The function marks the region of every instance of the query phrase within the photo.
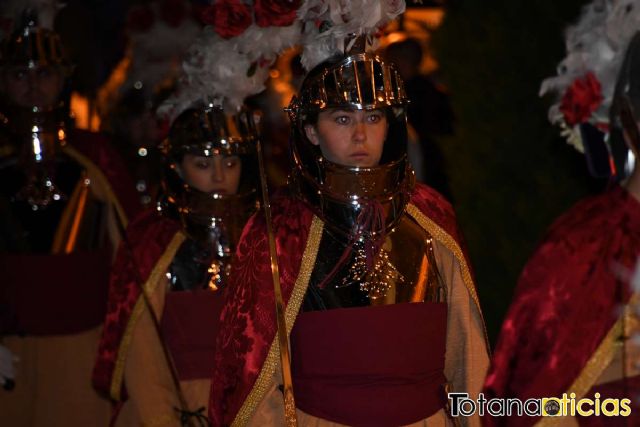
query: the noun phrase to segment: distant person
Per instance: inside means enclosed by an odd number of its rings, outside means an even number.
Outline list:
[[[204,425],[208,403],[215,342],[223,300],[221,291],[228,283],[232,256],[246,220],[256,211],[258,197],[255,148],[256,131],[250,114],[227,114],[220,108],[196,103],[176,117],[162,148],[165,165],[161,199],[157,209],[148,209],[134,219],[127,229],[127,242],[121,246],[111,271],[109,305],[93,380],[96,387],[121,405],[112,420],[113,427],[136,426],[179,426],[181,419],[189,420],[196,425]],[[224,124],[231,121],[247,125],[243,133],[228,134]],[[163,350],[163,345],[170,356],[171,364]],[[153,326],[156,320],[160,331]]]
[[[158,146],[164,136],[160,125],[154,113],[156,107],[170,93],[166,91],[151,95],[147,94],[145,90],[133,87],[124,93],[119,101],[109,113],[104,128],[111,134],[114,148],[118,151],[125,162],[128,170],[132,176],[138,203],[141,208],[152,207],[156,201],[158,196],[162,172],[162,160]]]
[[[451,201],[451,194],[445,170],[445,161],[441,150],[435,141],[434,137],[452,134],[454,118],[447,95],[437,85],[430,76],[421,73],[421,65],[423,58],[423,50],[419,41],[410,37],[402,41],[390,44],[385,51],[386,58],[395,64],[405,83],[405,88],[410,102],[407,112],[408,122],[417,135],[421,154],[421,159],[412,159],[413,163],[422,163],[422,171],[417,171],[419,179],[437,190]]]
[[[539,413],[518,417],[518,412],[502,412],[496,403],[484,419],[485,426],[524,427],[535,425],[545,413],[562,417],[553,425],[572,426],[640,426],[640,371],[638,342],[629,338],[640,330],[637,313],[632,310],[639,296],[631,289],[629,276],[640,255],[640,166],[628,159],[637,157],[640,150],[640,33],[635,15],[627,15],[628,9],[603,8],[598,0],[585,7],[581,20],[567,31],[568,57],[563,62],[560,75],[547,80],[542,86],[559,92],[558,103],[551,107],[551,118],[563,123],[566,131],[594,125],[609,132],[604,140],[588,142],[584,128],[578,142],[589,158],[589,148],[601,143],[610,179],[609,188],[600,194],[583,199],[555,221],[523,269],[500,333],[484,388],[485,400],[563,398],[568,402],[561,407],[545,404]],[[584,87],[602,89],[589,108],[579,108],[585,97],[574,96]],[[581,60],[574,78],[570,60],[577,56]],[[585,52],[594,47],[597,53],[582,61]],[[617,42],[613,46],[610,35],[622,30]],[[620,405],[619,411],[610,411],[613,405]]]
[[[104,136],[74,128],[65,98],[72,67],[64,53],[58,34],[38,22],[30,13],[4,42],[0,55],[0,272],[0,366],[11,368],[0,370],[0,424],[4,426],[107,426],[111,406],[92,389],[90,379],[107,302],[108,273],[113,253],[121,238],[120,230],[134,210],[132,186],[128,181],[126,172]]]

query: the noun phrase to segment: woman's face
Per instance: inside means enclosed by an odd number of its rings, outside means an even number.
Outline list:
[[[379,165],[388,128],[388,123],[385,113],[381,110],[370,110],[332,109],[319,113],[317,125],[305,124],[305,132],[307,137],[312,144],[319,146],[323,156],[331,162],[345,166],[358,167],[371,167]]]
[[[226,156],[217,154],[210,157],[186,154],[181,163],[181,170],[184,181],[193,188],[206,193],[214,193],[231,195],[237,193],[240,181],[242,169],[242,164],[239,156]]]
[[[58,68],[51,66],[39,66],[34,68],[30,68],[19,66],[6,68],[2,74],[2,88],[11,102],[15,105],[22,107],[30,107],[35,106],[43,108],[53,107],[57,102],[63,87],[64,78],[61,72]]]

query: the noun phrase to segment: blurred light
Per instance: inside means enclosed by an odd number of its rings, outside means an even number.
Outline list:
[[[38,137],[38,134],[34,133],[32,136],[32,149],[35,156],[35,160],[38,162],[42,160],[42,151],[40,141]]]
[[[407,34],[400,32],[392,32],[394,33],[390,33],[387,37],[387,44],[390,44],[398,42],[403,40],[407,38]]]
[[[70,110],[75,118],[76,128],[93,131],[99,131],[100,119],[95,110],[91,108],[88,98],[82,96],[74,91],[71,96]]]
[[[276,79],[280,77],[280,71],[279,71],[276,69],[272,69],[269,74],[272,79]]]

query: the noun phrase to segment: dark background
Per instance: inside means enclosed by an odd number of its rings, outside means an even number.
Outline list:
[[[434,35],[433,48],[440,65],[440,73],[449,89],[452,106],[457,118],[454,136],[438,140],[445,154],[446,165],[459,222],[467,240],[490,338],[494,341],[509,303],[519,274],[544,232],[556,217],[585,195],[601,190],[605,183],[589,178],[584,157],[565,142],[556,129],[547,122],[547,111],[551,100],[537,97],[541,80],[556,74],[556,66],[565,55],[563,31],[568,24],[575,22],[585,1],[579,0],[554,1],[550,0],[519,1],[509,0],[467,0],[449,2],[444,22]]]

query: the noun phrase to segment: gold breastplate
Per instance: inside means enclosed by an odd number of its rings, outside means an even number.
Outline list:
[[[407,302],[444,302],[446,298],[444,285],[439,272],[434,253],[433,237],[405,214],[394,229],[386,237],[382,247],[375,256],[367,260],[365,245],[357,242],[350,248],[328,231],[324,231],[315,265],[303,305],[303,311],[323,310],[337,308],[383,305]]]
[[[392,276],[395,280],[390,280],[385,291],[383,282],[382,289],[375,295],[369,295],[373,305],[383,305],[404,302],[445,302],[444,287],[436,261],[434,251],[433,237],[405,214],[395,230],[386,237],[382,250],[387,254],[385,264],[397,271],[397,275]]]

